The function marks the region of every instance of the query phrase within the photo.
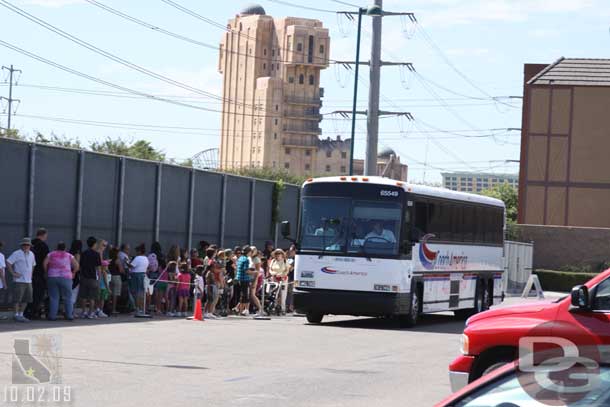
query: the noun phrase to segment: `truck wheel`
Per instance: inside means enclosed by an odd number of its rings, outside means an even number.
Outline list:
[[[410,308],[408,314],[404,315],[400,315],[399,320],[401,327],[405,328],[409,328],[414,326],[418,323],[421,310],[421,297],[420,288],[418,285],[412,292]]]
[[[306,315],[307,321],[312,324],[317,324],[321,323],[322,320],[324,315],[321,313],[307,312]]]
[[[480,357],[480,359],[475,368],[470,375],[469,382],[471,382],[511,362],[516,358],[515,349],[505,347],[491,350]]]

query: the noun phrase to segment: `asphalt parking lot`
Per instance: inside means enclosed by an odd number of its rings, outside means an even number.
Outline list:
[[[32,353],[36,356],[40,335],[48,335],[57,346],[54,351],[59,355],[62,386],[70,387],[70,405],[79,407],[160,406],[169,407],[199,403],[209,406],[313,406],[430,406],[450,393],[447,366],[458,354],[463,322],[450,315],[424,315],[422,323],[411,330],[399,329],[392,320],[343,317],[326,317],[322,325],[308,325],[304,318],[291,316],[258,321],[243,316],[202,322],[166,318],[147,320],[138,320],[128,316],[98,320],[53,323],[41,321],[18,325],[8,321],[0,321],[0,398],[11,390],[15,338],[31,339]],[[62,405],[55,403],[34,405]]]

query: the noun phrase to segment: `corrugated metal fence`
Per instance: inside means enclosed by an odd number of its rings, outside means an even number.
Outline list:
[[[69,245],[73,239],[85,239],[91,235],[103,238],[114,244],[127,242],[133,245],[143,242],[148,246],[157,239],[165,250],[172,244],[178,244],[182,247],[191,247],[201,240],[217,243],[224,248],[252,242],[261,248],[265,240],[275,240],[275,229],[272,225],[273,182],[203,171],[172,165],[4,139],[0,139],[0,240],[5,241],[5,256],[15,249],[20,238],[33,235],[37,227],[46,227],[49,231],[49,245],[52,250],[58,241],[64,241]],[[280,220],[289,220],[296,226],[298,212],[299,188],[287,184],[280,201]],[[288,246],[288,242],[280,240],[280,246]]]

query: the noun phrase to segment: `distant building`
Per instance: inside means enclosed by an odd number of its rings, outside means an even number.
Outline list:
[[[387,148],[378,153],[377,168],[377,175],[383,176],[387,167],[387,174],[384,175],[389,178],[407,182],[408,170],[408,165],[400,163],[400,159],[392,149]],[[360,159],[354,159],[354,174],[361,175],[364,173],[364,160]]]
[[[442,184],[445,188],[457,191],[468,192],[479,192],[493,188],[498,185],[506,183],[516,188],[518,187],[518,174],[501,174],[470,172],[451,172],[449,173],[442,173]]]
[[[223,96],[220,155],[220,169],[247,167],[266,167],[284,170],[297,175],[314,174],[320,172],[338,174],[349,161],[349,141],[335,140],[331,142],[319,140],[323,90],[320,86],[320,71],[328,67],[330,40],[328,31],[319,20],[289,17],[276,19],[267,15],[261,6],[253,5],[246,8],[229,21],[226,32],[221,40],[218,70],[223,74]]]
[[[608,168],[610,145],[610,59],[576,59],[562,58],[550,65],[526,64],[524,70],[524,94],[520,166],[520,180],[518,222],[528,224],[597,227],[610,228],[610,172]]]

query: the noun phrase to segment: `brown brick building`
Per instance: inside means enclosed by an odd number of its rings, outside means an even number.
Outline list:
[[[532,224],[595,227],[610,227],[610,122],[610,60],[598,59],[572,59],[562,58],[550,65],[525,64],[525,74],[519,190],[519,223]]]

